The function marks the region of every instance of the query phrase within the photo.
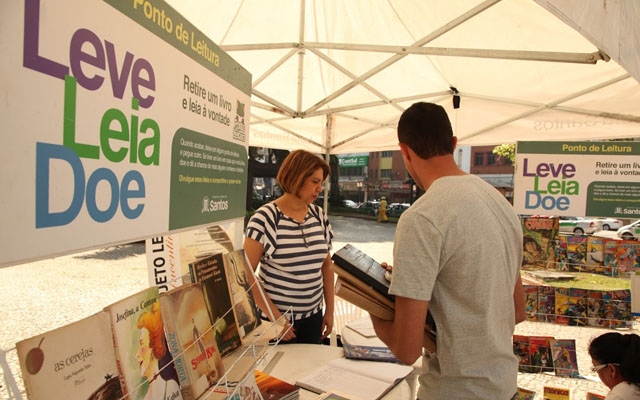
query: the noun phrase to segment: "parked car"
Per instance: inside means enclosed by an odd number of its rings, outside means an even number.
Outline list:
[[[570,233],[577,235],[592,234],[601,230],[602,230],[602,222],[595,219],[582,217],[560,217],[559,222],[559,232],[564,233]]]
[[[622,227],[623,225],[622,221],[618,220],[618,219],[602,217],[597,217],[593,219],[595,219],[602,222],[602,230],[608,231],[609,230],[616,230]]]
[[[357,208],[358,206],[359,205],[355,202],[351,200],[347,199],[343,200],[343,206],[350,208]]]
[[[409,208],[410,204],[408,203],[391,203],[387,209],[387,216],[392,217],[400,217],[400,216],[405,210]]]
[[[378,209],[379,205],[379,201],[366,201],[359,205],[358,208],[364,210],[364,212],[368,214],[368,215],[372,215],[377,216]]]
[[[617,236],[622,239],[627,240],[640,240],[640,220],[636,220],[636,221],[628,225],[623,226],[617,230]]]

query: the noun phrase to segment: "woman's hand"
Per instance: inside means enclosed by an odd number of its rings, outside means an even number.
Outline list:
[[[323,317],[321,329],[322,335],[322,339],[324,339],[330,335],[332,331],[334,324],[333,315],[325,314]]]
[[[285,317],[281,317],[281,318],[284,322],[280,331],[280,340],[287,341],[294,339],[296,337],[294,328],[290,321]]]

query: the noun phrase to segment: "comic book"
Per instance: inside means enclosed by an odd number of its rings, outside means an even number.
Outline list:
[[[555,338],[551,336],[529,336],[529,347],[530,359],[533,371],[534,372],[554,372],[552,353],[551,352],[551,340]]]
[[[551,348],[554,368],[556,376],[571,377],[577,377],[579,374],[576,352],[576,343],[575,339],[551,339]]]
[[[555,255],[556,253],[556,270],[561,271],[568,271],[569,269],[568,261],[567,240],[567,235],[558,235],[556,242]]]
[[[547,386],[543,386],[543,400],[570,400],[570,389],[566,388],[555,387]]]
[[[513,335],[513,348],[514,354],[519,358],[519,362],[518,372],[535,372],[531,365],[529,349],[529,336],[523,335]]]
[[[518,386],[515,400],[534,400],[535,398],[536,393],[535,391],[519,387]]]
[[[534,285],[523,285],[525,297],[525,310],[527,314],[527,321],[538,321],[538,286]]]
[[[618,242],[617,250],[618,270],[618,274],[622,275],[633,272],[640,268],[640,242],[633,240],[623,240]]]
[[[579,272],[584,271],[586,267],[587,255],[587,236],[575,235],[566,235],[567,245],[567,255],[568,261],[569,271]]]
[[[591,392],[587,392],[586,395],[586,400],[604,400],[607,398],[605,397],[607,396],[598,394]]]
[[[548,322],[555,323],[555,288],[550,286],[538,286],[538,322]]]
[[[523,256],[522,269],[555,269],[555,263],[556,259],[555,250],[555,243],[558,233],[558,218],[529,217],[521,218],[523,233]]]
[[[588,325],[596,327],[608,327],[609,325],[608,321],[605,318],[605,310],[603,296],[603,291],[597,290],[588,290]]]
[[[605,239],[603,249],[603,261],[604,275],[609,276],[616,277],[618,274],[618,262],[617,257],[618,239]]]
[[[620,290],[604,291],[603,295],[604,309],[604,317],[610,328],[623,328],[631,326],[631,293],[629,289],[622,289]]]
[[[589,236],[587,240],[587,254],[586,271],[595,273],[604,274],[604,244],[605,238],[600,237],[596,236]]]
[[[572,326],[588,326],[588,289],[570,288],[569,293],[569,307],[567,313],[569,317],[568,324]]]
[[[555,324],[569,325],[569,320],[572,319],[574,312],[573,310],[574,308],[570,300],[570,288],[555,288]]]

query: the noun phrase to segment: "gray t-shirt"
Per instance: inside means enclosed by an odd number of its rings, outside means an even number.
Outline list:
[[[522,260],[522,231],[519,219],[509,202],[495,189],[474,174],[439,178],[401,217],[397,226],[394,249],[393,276],[389,293],[409,298],[429,301],[429,309],[437,325],[437,352],[423,357],[423,372],[420,377],[419,399],[510,399],[516,391],[518,361],[512,350],[512,337],[515,326],[513,291]]]

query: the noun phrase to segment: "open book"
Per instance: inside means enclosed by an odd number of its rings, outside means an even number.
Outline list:
[[[333,392],[338,392],[353,400],[374,400],[383,396],[410,373],[414,367],[392,363],[383,363],[374,361],[352,360],[344,358],[338,358],[327,363],[315,370],[310,374],[296,381],[296,385],[316,393]]]
[[[335,291],[336,295],[365,310],[376,317],[387,320],[392,320],[395,312],[395,297],[388,293],[389,283],[384,277],[385,269],[376,261],[350,244],[348,244],[333,254],[332,258],[333,262],[331,267],[337,276]],[[436,326],[429,312],[425,326],[425,333],[422,347],[433,353],[436,349]]]

